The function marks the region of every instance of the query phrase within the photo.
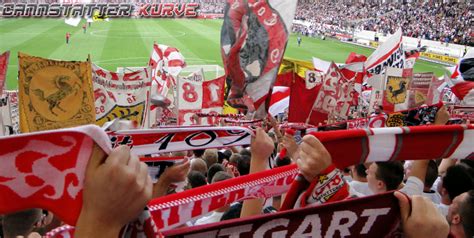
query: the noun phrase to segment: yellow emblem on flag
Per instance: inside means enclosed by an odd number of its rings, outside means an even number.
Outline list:
[[[409,78],[388,76],[387,79],[387,84],[385,92],[386,99],[389,103],[394,104],[399,104],[405,102],[407,95],[407,89],[409,81]]]
[[[427,99],[427,95],[424,93],[419,91],[415,91],[415,101],[416,105],[420,105],[424,103],[425,103],[426,99]]]
[[[107,122],[111,121],[117,118],[121,120],[126,120],[133,121],[137,122],[138,125],[140,125],[143,119],[143,114],[145,106],[145,103],[141,103],[134,106],[128,106],[130,107],[116,105],[107,115],[99,119],[97,119],[97,125],[101,126]]]
[[[63,128],[95,123],[94,105],[92,92],[91,67],[90,62],[78,62],[58,61],[30,56],[19,52],[19,94],[20,116],[20,130],[22,133]]]
[[[99,10],[95,10],[93,13],[92,19],[94,22],[103,21],[108,21],[109,19],[107,15],[102,14],[101,15]]]

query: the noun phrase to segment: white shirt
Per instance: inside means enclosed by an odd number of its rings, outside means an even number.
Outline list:
[[[398,191],[405,193],[405,194],[410,196],[417,195],[422,195],[424,187],[424,183],[419,178],[412,176],[410,176],[407,180],[404,187]]]
[[[195,225],[201,225],[208,224],[212,223],[219,222],[224,213],[225,212],[212,212],[210,215],[203,217],[197,220],[194,224]]]
[[[422,196],[429,198],[434,204],[440,204],[441,202],[441,197],[439,193],[432,190],[429,192],[423,192]]]
[[[445,217],[448,215],[449,207],[449,205],[447,205],[440,203],[442,204],[435,204],[442,215]]]
[[[368,196],[373,194],[373,192],[369,189],[368,184],[367,182],[363,182],[352,180],[354,181],[349,182],[350,187],[356,191],[357,192],[365,196]]]

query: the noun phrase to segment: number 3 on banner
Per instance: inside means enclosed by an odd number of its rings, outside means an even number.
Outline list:
[[[187,126],[191,125],[195,125],[196,123],[193,118],[194,112],[188,112],[183,115],[183,123],[181,123],[181,125],[185,125]]]

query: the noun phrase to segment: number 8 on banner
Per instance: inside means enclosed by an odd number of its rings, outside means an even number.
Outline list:
[[[202,87],[202,82],[192,82],[188,81],[185,79],[180,79],[179,81],[178,94],[179,104],[179,109],[182,110],[201,109],[202,107],[203,92]]]

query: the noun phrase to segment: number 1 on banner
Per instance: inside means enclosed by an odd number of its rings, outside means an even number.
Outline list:
[[[220,87],[216,84],[211,84],[210,83],[209,88],[211,92],[211,101],[214,102],[218,102],[219,100],[219,95],[218,95]]]
[[[224,103],[223,98],[224,92],[225,78],[220,78],[209,81],[207,81],[203,83],[203,103],[202,108],[206,108],[223,107]]]

